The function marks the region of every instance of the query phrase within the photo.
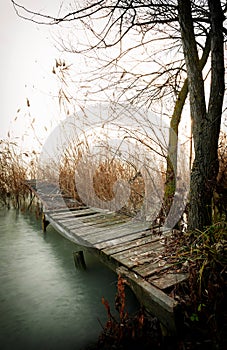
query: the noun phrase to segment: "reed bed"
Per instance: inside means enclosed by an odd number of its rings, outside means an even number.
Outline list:
[[[125,205],[121,206],[120,211],[128,215],[134,216],[140,209],[143,204],[145,193],[145,184],[141,174],[134,165],[106,154],[101,154],[95,157],[89,154],[89,144],[76,146],[72,145],[65,150],[59,163],[51,166],[51,169],[56,169],[56,176],[50,175],[54,181],[59,181],[59,185],[62,193],[67,196],[72,197],[82,204],[90,204],[94,206],[98,204],[99,207],[108,208],[108,203],[113,202],[113,208],[116,208],[114,202],[116,198],[115,187],[119,182],[126,186],[129,190],[128,200]]]
[[[133,217],[142,206],[145,194],[145,185],[142,175],[131,164],[117,160],[112,159],[108,159],[98,162],[89,161],[80,163],[81,167],[78,168],[79,161],[77,157],[75,161],[73,161],[66,157],[60,165],[59,174],[59,185],[63,194],[72,197],[81,203],[87,204],[89,203],[93,204],[97,203],[97,198],[100,206],[104,205],[105,209],[105,204],[115,200],[115,186],[117,182],[126,183],[129,188],[130,194],[126,204],[120,208],[120,211]],[[75,173],[79,173],[80,178],[83,180],[78,183],[75,179]],[[117,204],[113,204],[113,207],[117,207]]]
[[[24,201],[27,196],[29,192],[25,184],[25,180],[32,177],[36,177],[36,161],[34,160],[36,153],[32,153],[32,157],[25,152],[21,152],[18,146],[15,142],[7,140],[0,140],[0,201],[5,205],[9,207],[11,202],[15,207],[19,207],[22,201]]]
[[[115,195],[115,185],[119,182],[126,184],[129,190],[129,194],[126,203],[118,210],[130,216],[135,216],[141,209],[145,200],[146,192],[144,177],[134,163],[116,157],[106,153],[96,157],[88,156],[90,150],[88,142],[78,144],[73,143],[65,150],[58,161],[49,160],[47,164],[40,164],[39,160],[39,156],[34,150],[29,154],[20,150],[18,146],[15,142],[8,140],[0,140],[0,199],[3,204],[9,205],[10,200],[17,208],[28,194],[28,189],[25,184],[25,180],[38,178],[37,179],[57,184],[60,188],[63,195],[74,198],[81,204],[92,204],[92,197],[96,197],[103,204],[114,201]],[[218,152],[219,156],[219,171],[217,180],[217,184],[214,195],[214,214],[216,222],[220,217],[226,219],[226,210],[225,206],[227,193],[227,134],[221,133]],[[166,179],[165,169],[163,168],[155,176],[160,178],[164,184]],[[79,174],[80,182],[76,181],[76,174]]]

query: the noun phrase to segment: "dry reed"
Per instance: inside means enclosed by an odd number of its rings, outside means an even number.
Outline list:
[[[35,175],[34,172],[35,166],[34,161],[29,162],[31,163],[26,163],[25,158],[29,158],[29,155],[25,152],[20,152],[19,148],[16,143],[8,140],[1,140],[0,143],[0,200],[5,204],[10,205],[10,201],[15,207],[19,207],[21,200],[24,200],[27,194],[28,194],[28,190],[25,184],[25,181],[28,177],[28,173],[31,177],[31,175]]]

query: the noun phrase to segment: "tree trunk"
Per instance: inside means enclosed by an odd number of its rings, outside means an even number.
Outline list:
[[[189,217],[189,229],[202,229],[206,226],[212,224],[212,197],[218,171],[218,157],[217,152],[224,92],[224,60],[223,43],[221,7],[219,0],[209,0],[211,27],[211,84],[209,106],[207,111],[206,106],[203,77],[198,55],[191,12],[191,4],[190,0],[178,0],[179,19],[184,53],[187,69],[191,116],[193,125],[193,133],[195,153],[195,158],[191,174]]]
[[[169,143],[168,150],[166,178],[165,191],[165,195],[164,206],[166,213],[168,213],[173,201],[173,197],[175,192],[176,182],[175,180],[177,175],[177,155],[178,133],[179,125],[181,118],[182,113],[188,93],[188,79],[186,78],[178,95],[175,105],[170,124]],[[209,56],[211,43],[210,42],[210,32],[207,36],[206,42],[204,47],[202,56],[199,62],[202,71],[207,62]]]

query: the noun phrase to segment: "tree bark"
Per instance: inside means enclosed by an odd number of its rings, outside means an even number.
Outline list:
[[[167,166],[166,176],[165,193],[165,201],[164,203],[166,212],[168,213],[170,208],[172,204],[173,197],[175,192],[176,181],[175,181],[177,174],[177,156],[178,134],[179,124],[181,120],[182,111],[185,104],[186,99],[188,95],[188,78],[186,78],[178,95],[175,105],[170,124],[169,143],[168,149]],[[210,39],[210,33],[208,33],[202,56],[199,62],[202,71],[207,62],[209,55],[211,46]]]
[[[224,92],[224,58],[223,45],[222,22],[219,18],[222,18],[221,5],[219,0],[209,0],[211,28],[211,85],[208,112],[206,108],[204,85],[201,66],[200,66],[193,26],[190,0],[178,0],[179,20],[184,53],[187,69],[191,116],[193,125],[192,130],[194,141],[195,157],[191,174],[190,193],[189,220],[189,229],[202,229],[212,223],[212,197],[218,171],[218,157],[217,152]]]

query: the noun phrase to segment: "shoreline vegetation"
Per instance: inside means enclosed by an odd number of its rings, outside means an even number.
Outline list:
[[[166,248],[166,258],[175,269],[189,272],[189,279],[168,292],[172,296],[180,303],[183,313],[182,327],[177,338],[169,337],[162,328],[157,319],[147,314],[145,310],[141,310],[135,315],[129,315],[126,308],[125,291],[125,280],[119,275],[115,304],[118,317],[114,317],[108,302],[104,297],[101,301],[107,312],[107,321],[97,343],[88,349],[185,349],[225,349],[227,345],[227,303],[226,299],[227,291],[226,271],[227,261],[227,214],[226,210],[227,196],[227,135],[221,133],[219,148],[219,170],[216,187],[213,198],[213,224],[202,231],[184,232],[180,229],[174,231],[171,241]],[[34,150],[30,153],[22,152],[15,142],[8,140],[0,140],[0,204],[9,208],[13,206],[19,210],[31,209],[33,200],[25,181],[29,179],[42,178],[50,182],[58,181],[62,193],[82,202],[75,186],[74,175],[76,167],[83,155],[76,149],[67,150],[64,156],[59,164],[52,164],[42,169],[38,169],[38,155]],[[143,178],[132,165],[114,161],[110,162],[106,161],[99,165],[94,174],[93,184],[96,195],[104,201],[112,200],[114,196],[114,183],[119,179],[129,182],[131,192],[128,202],[121,210],[127,215],[134,216],[141,208],[145,194],[145,187]],[[54,177],[54,173],[60,174],[58,178]],[[160,223],[162,221],[162,217],[158,217]],[[166,175],[162,173],[163,181]],[[162,210],[160,216],[166,211]]]

